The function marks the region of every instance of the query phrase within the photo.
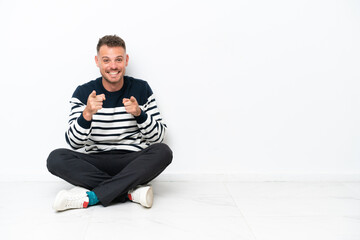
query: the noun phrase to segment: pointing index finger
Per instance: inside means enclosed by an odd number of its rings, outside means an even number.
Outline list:
[[[101,94],[97,96],[101,97],[103,100],[106,100],[105,94]]]

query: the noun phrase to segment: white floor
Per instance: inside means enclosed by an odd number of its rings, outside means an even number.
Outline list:
[[[96,240],[107,239],[143,239],[147,240],[156,239],[203,239],[270,240],[310,240],[314,239],[360,240],[360,182],[348,183],[330,182],[304,183],[294,182],[226,182],[153,182],[155,197],[152,209],[146,209],[137,204],[132,203],[116,204],[106,208],[99,205],[84,209],[72,210],[56,214],[51,208],[52,202],[57,192],[63,188],[71,188],[68,184],[61,182],[0,182],[0,239],[60,239],[64,240],[77,239],[92,239]]]

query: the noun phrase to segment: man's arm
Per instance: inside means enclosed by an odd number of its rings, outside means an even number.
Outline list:
[[[92,118],[95,113],[102,108],[103,102],[105,99],[105,94],[96,95],[95,90],[89,95],[86,106],[80,100],[73,96],[70,102],[71,104],[71,110],[69,123],[69,127],[66,133],[66,140],[70,146],[74,149],[79,149],[83,147],[87,141],[89,136],[91,132],[91,124]],[[74,94],[76,96],[76,90]]]
[[[83,112],[83,116],[87,121],[91,121],[94,114],[99,110],[102,108],[103,102],[105,100],[105,96],[104,94],[96,95],[96,91],[94,89],[91,94],[89,96],[87,102],[87,104]]]
[[[165,136],[165,132],[167,127],[163,122],[159,112],[157,106],[156,102],[152,94],[148,99],[147,103],[143,105],[143,109],[140,108],[137,101],[133,95],[130,99],[124,98],[123,102],[126,111],[134,116],[137,122],[139,128],[145,140],[150,143],[157,143],[162,142]]]

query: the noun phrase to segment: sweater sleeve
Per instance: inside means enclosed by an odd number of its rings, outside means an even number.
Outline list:
[[[140,116],[136,117],[136,119],[139,129],[142,134],[144,139],[150,144],[163,142],[165,134],[167,127],[165,123],[164,123],[157,106],[156,101],[150,88],[150,95],[147,100],[147,101],[141,108],[141,112]]]
[[[85,120],[82,114],[86,106],[86,105],[77,98],[77,93],[78,91],[76,90],[73,96],[70,101],[71,107],[71,111],[69,115],[69,119],[68,123],[69,125],[65,135],[67,143],[74,149],[79,149],[83,147],[84,147],[88,140],[89,136],[91,132],[91,121],[89,121]]]

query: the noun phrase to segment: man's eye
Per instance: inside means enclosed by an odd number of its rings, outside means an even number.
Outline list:
[[[105,63],[108,63],[110,61],[106,59],[102,61]]]
[[[115,61],[119,62],[122,62],[122,59],[118,59]]]

